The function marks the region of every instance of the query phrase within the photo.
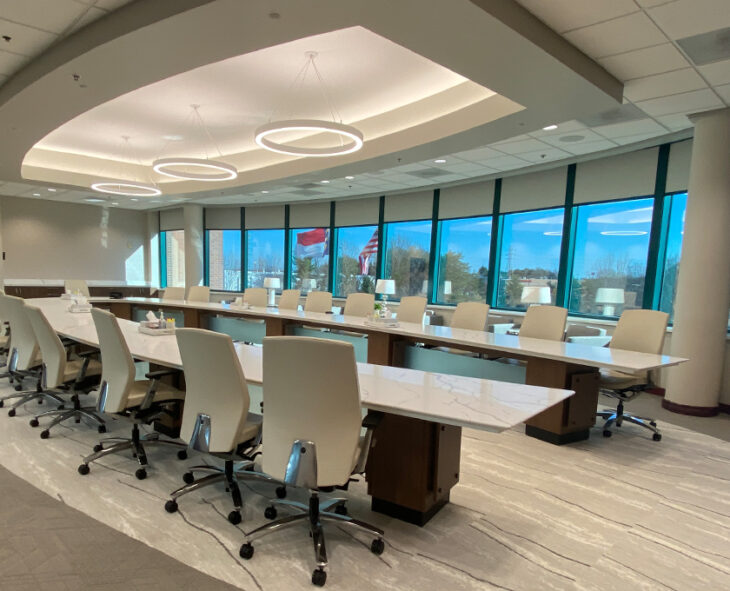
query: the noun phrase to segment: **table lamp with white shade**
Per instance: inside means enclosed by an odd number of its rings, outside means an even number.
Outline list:
[[[263,285],[268,291],[268,306],[272,307],[276,304],[275,300],[276,290],[281,288],[281,282],[280,278],[276,277],[265,277]]]
[[[521,299],[521,303],[530,305],[537,304],[551,304],[552,302],[550,288],[549,286],[524,286],[522,290]]]
[[[608,316],[615,316],[615,305],[623,305],[625,302],[624,289],[620,288],[609,288],[603,287],[597,289],[595,300],[597,304],[603,304],[603,315]]]
[[[378,279],[376,283],[375,292],[383,296],[383,311],[386,312],[388,311],[387,301],[388,295],[395,295],[395,280],[391,279]]]
[[[449,280],[444,280],[443,285],[443,295],[446,296],[450,296],[452,293],[452,282]]]

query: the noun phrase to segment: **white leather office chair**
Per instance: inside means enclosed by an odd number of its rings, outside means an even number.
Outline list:
[[[185,287],[165,287],[162,298],[164,300],[185,300]]]
[[[331,312],[332,306],[332,295],[330,292],[316,291],[310,291],[307,295],[305,302],[304,309],[305,312],[317,312],[322,313]]]
[[[266,288],[247,288],[243,295],[243,302],[255,307],[266,307],[268,303],[268,293]]]
[[[192,302],[210,302],[210,288],[207,286],[202,286],[198,285],[196,286],[191,286],[188,290],[187,297],[187,301]]]
[[[288,289],[283,291],[278,304],[279,309],[286,310],[298,310],[301,291],[298,289]]]
[[[94,411],[95,407],[80,407],[79,394],[87,394],[98,387],[102,364],[90,357],[96,353],[92,351],[78,355],[76,359],[69,360],[66,348],[40,309],[26,304],[25,310],[39,344],[42,358],[42,370],[41,385],[44,391],[53,391],[57,394],[71,394],[72,409],[61,408],[44,412],[37,415],[29,422],[32,427],[39,426],[39,418],[55,417],[39,435],[43,440],[49,437],[51,428],[69,418],[74,418],[78,423],[82,418],[92,421],[97,427],[100,433],[106,432],[105,421]]]
[[[567,318],[567,309],[562,307],[547,305],[533,305],[528,308],[526,312],[519,331],[519,336],[533,338],[558,341],[562,341],[564,338]]]
[[[608,346],[611,348],[655,354],[661,354],[665,338],[669,315],[663,312],[651,310],[635,309],[633,310],[624,310],[620,317]],[[651,431],[654,441],[661,441],[661,434],[652,418],[640,417],[624,413],[624,402],[630,401],[651,385],[651,377],[649,373],[631,374],[610,370],[601,370],[600,393],[618,400],[617,410],[607,409],[596,414],[605,419],[603,435],[610,438],[612,432],[609,427],[614,423],[619,428],[624,421],[639,425]]]
[[[408,296],[401,298],[400,303],[397,309],[396,317],[399,322],[406,322],[410,323],[423,324],[427,302],[426,298],[419,296]]]
[[[88,286],[85,280],[65,280],[64,285],[65,291],[74,294],[79,293],[84,296],[90,297],[90,294]]]
[[[309,489],[310,497],[308,504],[285,501],[273,501],[301,512],[262,526],[246,534],[246,539],[240,550],[240,557],[250,559],[254,552],[252,542],[263,535],[303,522],[308,524],[314,546],[316,565],[311,582],[320,586],[325,584],[327,560],[322,522],[329,521],[375,536],[370,550],[379,555],[384,550],[383,530],[348,517],[344,508],[345,499],[335,498],[320,502],[319,489],[345,486],[352,475],[363,471],[377,413],[367,416],[364,424],[369,427],[366,436],[361,436],[362,419],[357,371],[353,346],[349,343],[304,337],[265,337],[263,348],[263,375],[265,411],[263,421],[264,443],[262,461],[263,471],[286,484]],[[276,518],[276,511],[273,505],[267,508],[266,517]]]
[[[131,450],[136,457],[140,467],[134,475],[139,479],[146,479],[148,463],[144,445],[153,444],[164,444],[181,448],[178,452],[178,458],[183,459],[187,458],[186,445],[179,442],[160,439],[157,433],[140,436],[139,424],[149,424],[166,414],[167,407],[179,406],[177,402],[184,398],[184,393],[158,380],[162,377],[176,372],[164,370],[146,374],[147,380],[136,381],[134,362],[115,316],[107,311],[94,308],[91,312],[97,332],[102,360],[102,375],[97,407],[98,411],[126,418],[132,422],[132,435],[130,439],[113,438],[117,442],[106,448],[103,441],[94,447],[94,453],[84,458],[78,469],[79,474],[86,475],[90,472],[89,463],[111,454]]]
[[[231,338],[227,335],[200,329],[189,328],[175,330],[186,379],[186,395],[180,437],[192,449],[225,459],[223,470],[207,465],[193,467],[183,477],[186,485],[172,492],[170,500],[165,503],[166,512],[173,513],[178,509],[178,500],[181,496],[222,481],[233,498],[234,509],[228,515],[229,522],[236,524],[241,522],[242,498],[237,478],[271,481],[270,477],[247,471],[253,464],[253,456],[260,443],[262,416],[249,412],[250,399],[245,377]],[[195,480],[193,472],[204,472],[209,474]],[[234,461],[241,462],[234,470]]]
[[[457,306],[450,323],[451,328],[455,328],[482,331],[486,330],[489,310],[489,305],[478,302],[460,302]]]
[[[373,314],[374,308],[374,295],[369,293],[352,293],[347,296],[343,314],[347,316],[365,317]]]
[[[16,415],[17,408],[33,400],[37,400],[41,404],[46,398],[62,405],[64,400],[52,392],[45,392],[42,387],[41,380],[42,369],[39,345],[29,319],[25,311],[25,303],[23,299],[14,296],[2,295],[3,306],[10,324],[11,335],[10,350],[8,357],[8,371],[15,384],[15,393],[0,398],[0,407],[4,406],[6,400],[17,399],[8,411],[8,416],[12,417]],[[25,380],[33,381],[33,390],[23,390]]]

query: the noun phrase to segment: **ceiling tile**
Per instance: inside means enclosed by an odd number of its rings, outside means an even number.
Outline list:
[[[134,0],[96,0],[96,2],[91,1],[87,3],[93,4],[97,7],[101,8],[108,11],[116,10],[118,8]]]
[[[566,145],[564,149],[569,152],[575,155],[586,154],[610,149],[616,147],[615,143],[609,140],[589,142]]]
[[[98,8],[94,7],[89,7],[88,11],[78,20],[69,31],[69,34],[78,30],[82,28],[88,24],[109,13]]]
[[[612,0],[608,2],[604,0],[582,0],[578,3],[574,0],[551,0],[547,2],[543,0],[517,0],[520,4],[554,30],[560,33],[611,19],[637,11],[637,7],[633,0]]]
[[[629,136],[620,137],[613,140],[620,145],[627,145],[642,141],[656,137],[665,133],[663,130],[661,132],[655,133],[650,133],[640,134]]]
[[[17,54],[28,56],[34,56],[46,49],[57,37],[57,35],[23,25],[0,19],[0,34],[11,37],[9,42],[1,41],[0,49],[7,50]]]
[[[720,95],[726,103],[730,104],[730,84],[722,85],[715,88],[715,89]]]
[[[494,146],[498,146],[504,144],[512,143],[520,141],[532,139],[529,135],[525,134],[520,135],[516,136],[490,144]]]
[[[29,61],[28,57],[8,52],[9,51],[0,51],[0,73],[9,76],[19,69],[22,65]]]
[[[642,134],[659,134],[667,132],[663,127],[651,119],[645,119],[643,120],[621,123],[594,128],[594,131],[598,133],[602,136],[609,139]]]
[[[502,156],[502,153],[490,148],[485,147],[458,153],[455,155],[467,161],[476,162],[482,162],[488,159]]]
[[[491,146],[496,149],[507,154],[512,154],[512,155],[545,149],[548,147],[541,141],[533,138],[529,138],[521,141],[507,143],[493,144]]]
[[[710,84],[714,85],[718,85],[730,83],[730,59],[698,67],[703,76],[707,79]]]
[[[660,45],[645,48],[600,59],[599,63],[620,80],[625,81],[688,67],[690,65],[688,61],[676,47],[670,43],[665,43]]]
[[[624,95],[634,103],[644,100],[707,88],[705,81],[692,67],[629,81],[625,84]]]
[[[648,12],[658,25],[673,39],[677,39],[716,30],[730,26],[730,7],[727,0],[677,0],[677,1],[650,8]]]
[[[669,2],[674,2],[678,0],[635,0],[641,7],[646,8],[668,3]]]
[[[561,149],[568,149],[568,146],[574,145],[577,143],[586,143],[603,140],[604,138],[589,129],[584,129],[571,133],[567,133],[556,136],[552,136],[543,138],[544,142]],[[583,136],[579,140],[577,136]]]
[[[671,131],[680,131],[686,129],[691,128],[692,124],[687,116],[683,114],[676,114],[674,115],[670,115],[657,117],[656,120]]]
[[[512,156],[503,156],[498,158],[493,158],[485,162],[486,165],[499,171],[505,170],[509,170],[526,166],[526,160]]]
[[[557,129],[549,130],[540,129],[530,133],[530,137],[541,139],[552,136],[558,135],[562,135],[567,133],[576,132],[580,130],[587,129],[585,125],[578,121],[573,120],[568,122],[559,123]]]
[[[520,157],[532,163],[548,162],[550,161],[557,160],[569,157],[571,154],[561,149],[550,147],[545,148],[545,149],[535,152],[520,154]]]
[[[25,192],[34,187],[31,185],[19,183],[9,182],[5,182],[0,188],[0,194],[11,196],[17,196]]]
[[[84,13],[87,7],[72,0],[2,0],[2,18],[50,32],[59,34],[65,31],[74,20]]]
[[[653,117],[664,115],[683,113],[688,114],[714,108],[722,107],[723,105],[712,90],[707,89],[644,101],[636,104],[637,106]]]
[[[465,163],[463,164],[459,164],[449,167],[448,170],[455,173],[470,175],[483,175],[490,174],[497,171],[493,169],[474,163]]]
[[[644,13],[635,13],[630,15],[567,33],[564,38],[594,59],[661,44],[666,43],[666,38]]]

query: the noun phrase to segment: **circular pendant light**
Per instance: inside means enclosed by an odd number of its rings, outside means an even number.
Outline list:
[[[161,195],[162,192],[156,186],[141,183],[129,182],[107,181],[103,181],[92,184],[91,188],[98,192],[122,196],[141,197],[153,197]]]
[[[173,178],[186,180],[216,182],[230,180],[237,178],[237,171],[235,167],[219,161],[202,159],[179,157],[181,158],[164,158],[153,161],[153,170],[163,175]]]
[[[257,144],[266,149],[275,152],[288,155],[318,157],[337,156],[355,152],[363,147],[363,137],[361,132],[355,128],[341,123],[317,120],[289,120],[268,123],[258,128],[255,133],[255,140]],[[297,146],[273,141],[268,137],[279,132],[306,131],[335,134],[340,138],[348,141],[342,145],[329,148],[320,148]]]

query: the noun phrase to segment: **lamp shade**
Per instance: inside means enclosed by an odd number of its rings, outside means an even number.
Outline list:
[[[449,280],[445,280],[443,286],[443,294],[446,295],[451,295],[452,293],[452,282]]]
[[[280,278],[276,277],[265,277],[264,280],[263,286],[268,289],[281,289],[281,282]]]
[[[618,288],[598,288],[596,294],[595,302],[599,304],[622,304],[625,302],[624,293],[624,289]]]
[[[395,280],[389,279],[379,279],[376,283],[376,287],[375,292],[379,294],[390,295],[395,294]]]
[[[551,295],[549,286],[526,286],[522,288],[521,303],[530,304],[551,304]]]

